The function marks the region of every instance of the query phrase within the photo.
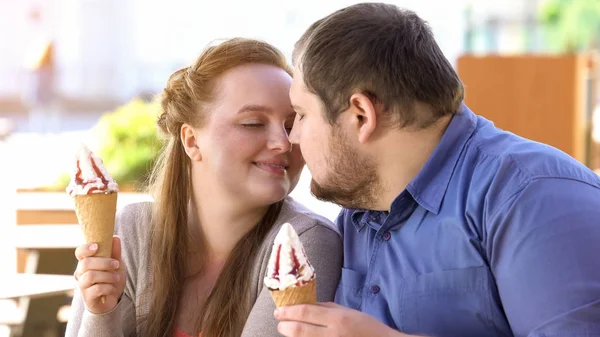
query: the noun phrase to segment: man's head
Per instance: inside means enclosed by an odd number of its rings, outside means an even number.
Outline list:
[[[297,42],[293,56],[295,71],[290,97],[298,115],[291,137],[292,141],[299,143],[308,166],[313,176],[312,191],[319,198],[336,202],[347,207],[365,207],[379,188],[376,166],[378,161],[373,150],[379,139],[389,131],[410,132],[427,129],[441,118],[456,113],[463,99],[464,89],[457,75],[437,44],[427,23],[414,13],[392,5],[377,3],[362,3],[339,10],[313,24]]]

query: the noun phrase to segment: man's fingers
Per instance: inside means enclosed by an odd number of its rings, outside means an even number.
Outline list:
[[[96,284],[115,284],[119,281],[122,276],[115,272],[95,271],[87,271],[81,275],[78,279],[78,284],[81,289],[89,288]]]
[[[121,240],[117,235],[113,236],[112,245],[112,252],[111,256],[116,260],[121,260]]]
[[[303,323],[299,322],[287,321],[283,321],[278,323],[278,332],[284,336],[289,337],[323,337],[328,336],[328,331],[326,327]]]
[[[98,246],[95,242],[90,244],[86,244],[78,246],[75,251],[75,255],[77,259],[79,261],[87,257],[93,256],[97,252],[98,248]]]
[[[302,322],[320,326],[326,326],[330,318],[330,309],[322,306],[310,305],[293,305],[295,306],[282,307],[277,309],[274,314],[276,318],[282,321],[291,321]]]
[[[332,309],[344,308],[343,307],[335,303],[331,302],[320,302],[316,305]]]

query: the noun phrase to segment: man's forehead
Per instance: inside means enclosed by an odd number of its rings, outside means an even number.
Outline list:
[[[290,92],[293,92],[299,94],[303,92],[308,94],[308,91],[304,81],[303,75],[301,71],[299,69],[295,68],[293,72],[292,84],[291,87]]]

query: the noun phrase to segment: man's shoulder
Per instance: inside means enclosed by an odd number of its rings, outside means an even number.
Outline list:
[[[559,194],[563,199],[585,190],[592,194],[600,193],[600,177],[584,165],[564,152],[554,147],[527,139],[494,127],[492,123],[484,119],[480,119],[478,127],[465,150],[454,174],[452,188],[459,196],[451,200],[459,200],[466,207],[471,207],[470,212],[493,217],[511,211],[533,211],[523,209],[527,203],[523,200],[537,200]],[[560,207],[553,207],[542,210],[549,215],[562,211]]]
[[[480,184],[491,184],[495,181],[497,186],[505,188],[522,188],[534,180],[547,178],[556,179],[564,179],[588,184],[600,188],[600,178],[584,165],[566,153],[552,146],[524,138],[514,134],[494,127],[489,121],[480,122],[480,125],[467,146],[463,160],[471,164],[463,166],[467,168],[470,166],[470,171]]]

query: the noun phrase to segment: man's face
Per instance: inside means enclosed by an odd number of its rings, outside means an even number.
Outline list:
[[[351,127],[341,115],[333,126],[325,119],[325,110],[320,99],[307,89],[301,72],[295,68],[290,94],[292,105],[296,113],[296,117],[293,128],[290,134],[290,142],[300,145],[300,149],[312,176],[311,191],[318,199],[333,202],[343,207],[352,208],[368,208],[372,203],[378,180],[375,163],[369,155],[363,154],[357,149],[358,143],[353,135]],[[351,114],[350,110],[341,114]]]

